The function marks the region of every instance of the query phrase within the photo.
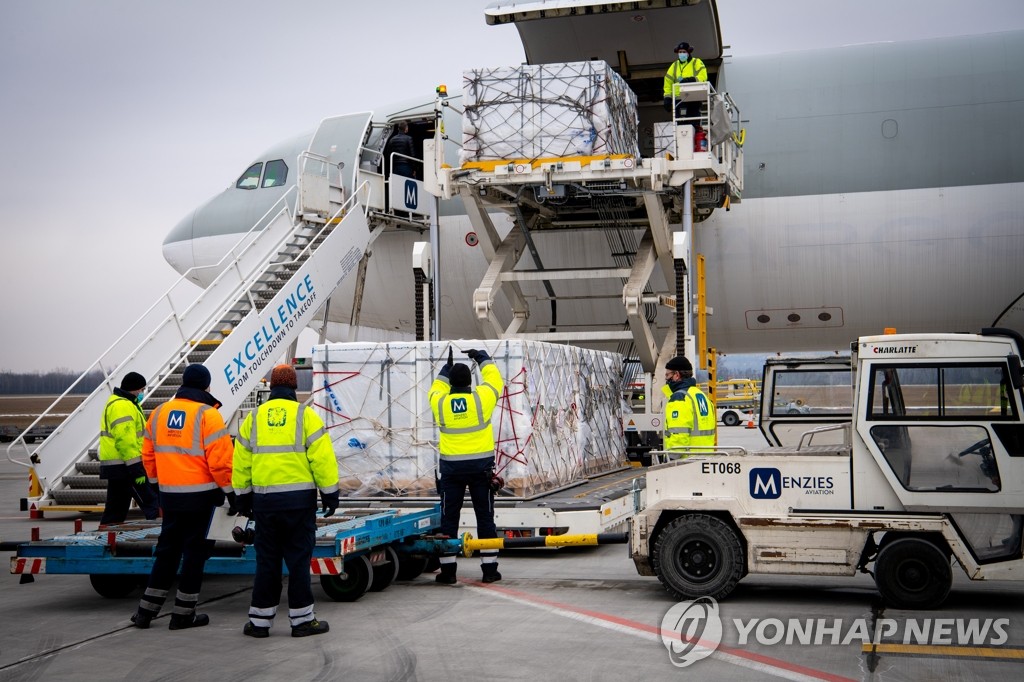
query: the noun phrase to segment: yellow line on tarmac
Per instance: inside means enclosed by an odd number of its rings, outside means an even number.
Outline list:
[[[1024,660],[1024,649],[1014,648],[982,647],[974,647],[943,645],[881,644],[862,644],[862,653],[882,653],[927,656],[969,657],[1011,661]]]

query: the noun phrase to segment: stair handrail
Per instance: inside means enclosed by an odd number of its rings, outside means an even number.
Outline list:
[[[275,244],[266,250],[266,257],[259,260],[258,265],[245,278],[239,272],[240,280],[223,299],[223,304],[213,310],[197,327],[198,331],[194,335],[182,334],[182,342],[178,347],[178,358],[176,362],[166,362],[164,371],[150,383],[155,390],[185,361],[186,353],[180,352],[198,339],[204,338],[216,333],[214,326],[243,297],[247,297],[251,309],[246,315],[257,309],[257,304],[253,296],[257,286],[265,283],[260,281],[270,268],[277,267],[301,259],[303,255],[319,246],[313,241],[326,230],[335,228],[334,220],[351,209],[351,205],[358,205],[358,197],[368,191],[368,183],[363,182],[357,189],[356,193],[341,204],[330,220],[319,228],[309,241],[292,260],[281,260],[274,257],[283,254],[283,246],[287,240],[293,237],[299,229],[306,229],[314,226],[297,216],[291,216],[291,228],[282,233]],[[63,477],[70,468],[83,459],[98,439],[98,434],[91,437],[88,444],[64,464],[64,468],[55,475],[46,478],[47,486],[43,493],[44,499],[57,482],[58,478]],[[241,260],[253,243],[249,243],[241,252],[234,256],[234,261],[211,284],[209,288],[214,288],[215,284],[233,267],[238,268]],[[286,206],[272,220],[258,237],[269,232],[271,227]],[[84,409],[85,402],[68,417],[73,418]],[[34,451],[29,460],[34,464],[39,462]],[[184,315],[195,307],[197,302],[187,307],[181,315]],[[106,376],[103,386],[111,386],[110,377]],[[120,368],[129,363],[134,353],[118,367]],[[100,392],[101,386],[92,393]],[[233,255],[233,249],[226,255]],[[364,208],[364,217],[368,211]],[[261,223],[266,214],[260,219]]]
[[[45,410],[20,434],[7,447],[5,453],[10,462],[31,469],[35,453],[46,441],[30,451],[23,436],[56,409],[61,400],[67,397],[89,374],[98,369],[104,377],[100,385],[89,394],[91,396],[104,388],[111,389],[113,385],[111,381],[136,355],[144,340],[124,357],[123,361],[109,372],[104,369],[104,360],[116,350],[120,344],[136,330],[146,318],[165,301],[171,312],[157,322],[156,330],[174,318],[178,319],[192,311],[202,297],[196,296],[181,313],[177,313],[173,295],[187,279],[189,288],[196,286],[189,277],[198,272],[223,266],[228,257],[232,257],[235,264],[251,249],[255,248],[263,229],[250,239],[267,217],[275,213],[274,218],[265,223],[267,227],[283,212],[288,212],[288,196],[297,193],[297,186],[293,185],[256,221],[250,229],[241,235],[227,252],[214,265],[194,266],[184,273],[124,332]],[[20,443],[26,453],[29,461],[22,461],[14,456],[13,449]],[[80,412],[85,400],[65,419],[72,419]],[[210,287],[220,280],[230,268],[226,267],[211,283]],[[169,372],[153,386],[158,387]],[[192,340],[187,338],[182,347]],[[61,431],[59,425],[54,433]],[[244,244],[240,252],[235,251]]]

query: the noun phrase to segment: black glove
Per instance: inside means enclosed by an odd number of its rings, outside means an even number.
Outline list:
[[[672,106],[672,98],[670,97],[664,97],[663,101],[664,107],[665,110],[671,112]]]
[[[449,376],[454,364],[453,359],[453,352],[451,347],[449,348],[448,361],[442,368],[438,375],[447,379]]]
[[[683,83],[693,83],[698,81],[695,77],[688,77],[681,79],[682,84]]]
[[[325,518],[332,516],[336,511],[340,501],[340,494],[338,490],[330,493],[325,493],[321,491],[320,495],[323,507],[324,517]]]
[[[466,355],[472,360],[476,362],[478,365],[490,359],[487,352],[482,350],[471,349],[466,351]]]
[[[505,482],[503,478],[492,470],[490,473],[490,489],[493,494],[498,493],[505,486]]]
[[[235,506],[239,514],[251,518],[253,513],[253,492],[247,492],[249,493],[236,494]]]
[[[227,516],[234,516],[238,514],[237,501],[237,497],[235,492],[232,491],[225,493],[228,505]]]

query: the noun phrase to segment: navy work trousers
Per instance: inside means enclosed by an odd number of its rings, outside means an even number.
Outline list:
[[[459,522],[465,493],[468,488],[476,517],[478,538],[497,538],[494,517],[493,494],[490,487],[491,474],[489,470],[466,472],[444,472],[440,474],[439,490],[442,506],[441,533],[454,538],[458,536]]]
[[[212,518],[214,506],[205,506],[197,510],[186,510],[182,511],[164,509],[161,531],[154,554],[155,560],[147,587],[157,590],[168,590],[181,563],[181,573],[177,591],[195,596],[200,592],[205,562],[211,554],[214,543],[206,538]]]
[[[311,587],[310,564],[315,544],[316,520],[316,508],[270,511],[256,511],[254,515],[256,532],[254,544],[257,562],[251,604],[254,608],[265,609],[276,607],[279,603],[282,589],[282,560],[289,571],[288,600],[289,610],[302,609],[312,605],[314,601]]]
[[[126,478],[119,479],[108,479],[107,486],[106,500],[103,513],[100,520],[101,525],[122,523],[126,520],[132,498],[134,498],[147,519],[151,520],[159,517],[159,510],[156,495],[148,483],[137,484],[134,479]]]

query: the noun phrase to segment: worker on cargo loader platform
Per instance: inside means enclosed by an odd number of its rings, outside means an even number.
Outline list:
[[[670,451],[692,446],[716,446],[717,417],[714,405],[698,386],[694,377],[691,363],[683,355],[672,359],[666,364],[665,391],[668,396],[665,411],[664,449]],[[681,458],[700,453],[684,452]]]
[[[477,522],[477,531],[480,538],[497,538],[494,520],[494,494],[501,485],[500,479],[494,474],[495,446],[491,417],[503,389],[503,380],[498,368],[484,350],[466,350],[467,356],[478,364],[483,382],[472,390],[472,372],[464,363],[454,363],[451,350],[448,359],[430,388],[429,399],[434,419],[439,429],[439,450],[440,456],[438,489],[442,504],[441,535],[457,537],[464,495],[468,486]],[[482,581],[488,583],[501,580],[497,562],[497,550],[482,550],[481,555]],[[455,584],[457,565],[455,555],[440,557],[440,573],[435,577],[438,583]]]
[[[664,78],[664,86],[663,90],[665,110],[671,112],[674,93],[676,101],[676,119],[684,116],[689,119],[686,123],[693,125],[696,131],[703,130],[700,121],[701,101],[679,102],[679,92],[678,83],[704,82],[708,80],[706,67],[700,59],[692,56],[693,49],[688,42],[680,42],[675,49],[676,58],[669,66]]]
[[[316,619],[310,577],[310,564],[315,546],[317,499],[318,490],[323,505],[324,517],[331,517],[339,505],[339,470],[331,440],[320,418],[313,409],[297,402],[297,375],[293,366],[282,364],[272,369],[269,399],[248,415],[240,427],[234,453],[233,484],[238,494],[239,511],[246,515],[255,514],[256,569],[248,619],[242,634],[258,638],[268,637],[280,601],[282,586],[282,560],[288,569],[288,613],[292,638],[328,633],[329,623]]]
[[[134,496],[148,521],[158,518],[159,510],[156,497],[147,480],[141,454],[145,419],[141,406],[147,379],[135,372],[128,372],[106,403],[101,419],[98,453],[100,464],[100,478],[107,481],[106,501],[100,521],[100,530],[111,524],[119,524],[126,520],[131,500]]]
[[[226,496],[233,509],[236,497],[231,486],[232,442],[224,421],[217,409],[221,404],[208,392],[211,382],[210,372],[201,364],[191,364],[184,371],[181,385],[174,398],[157,407],[151,414],[146,426],[142,452],[143,463],[151,484],[157,489],[163,513],[161,530],[154,554],[155,558],[148,583],[132,621],[136,627],[146,629],[158,614],[165,601],[180,564],[181,572],[169,626],[173,630],[204,626],[210,622],[208,615],[195,613],[206,561],[214,543],[206,537],[216,507],[222,505]]]

